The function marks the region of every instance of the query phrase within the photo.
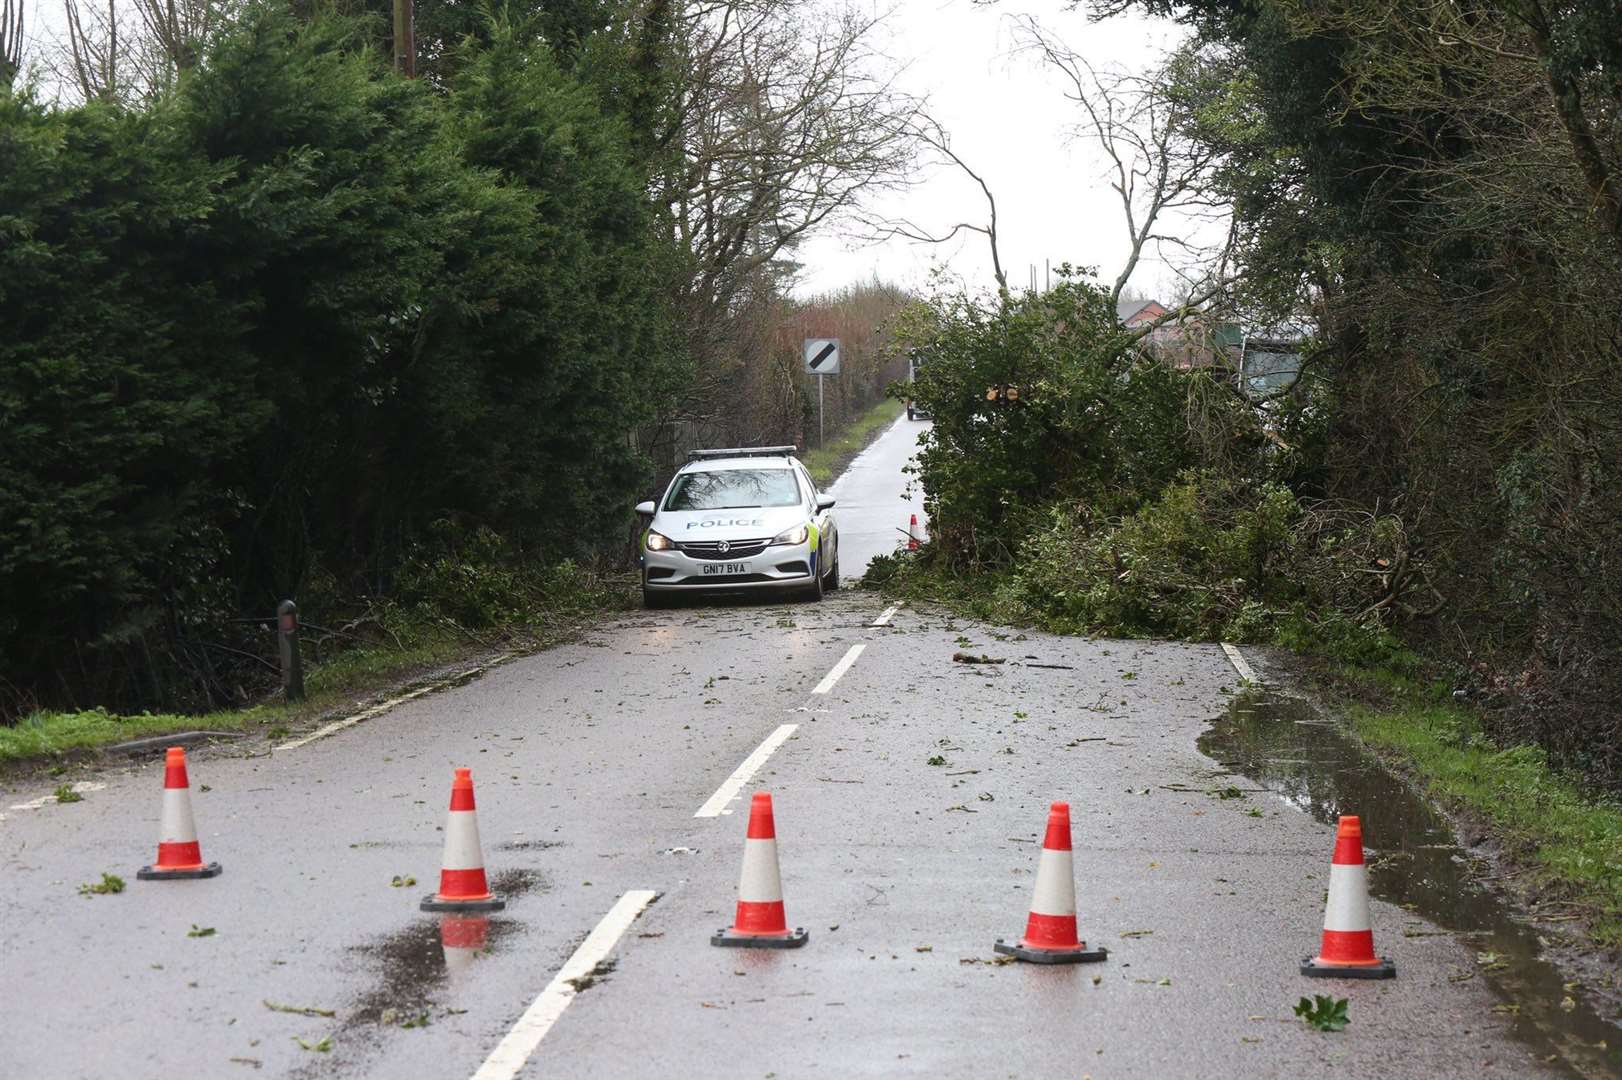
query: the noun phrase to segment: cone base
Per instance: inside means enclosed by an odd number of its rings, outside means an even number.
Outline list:
[[[1344,965],[1324,963],[1315,958],[1308,957],[1303,960],[1300,967],[1300,973],[1305,976],[1321,978],[1339,978],[1373,980],[1394,978],[1396,974],[1394,964],[1386,958],[1380,958],[1378,964],[1368,965]]]
[[[801,947],[808,941],[808,932],[802,928],[778,935],[765,935],[740,933],[730,928],[719,930],[710,940],[711,946],[776,949],[789,949]]]
[[[165,869],[152,864],[137,871],[137,878],[141,880],[176,880],[209,878],[219,875],[222,871],[220,864],[216,862],[199,867],[180,869]]]
[[[443,898],[436,894],[430,894],[422,899],[419,906],[421,911],[440,912],[491,912],[504,910],[506,904],[505,900],[493,897],[463,900]]]
[[[1018,942],[1010,942],[1005,939],[997,939],[994,945],[994,951],[999,954],[1011,956],[1022,961],[1043,964],[1070,964],[1105,961],[1109,955],[1106,947],[1087,948],[1084,944],[1074,949],[1046,949],[1031,947]]]

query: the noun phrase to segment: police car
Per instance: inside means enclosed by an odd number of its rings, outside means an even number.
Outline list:
[[[795,593],[815,601],[838,586],[838,532],[831,510],[836,500],[820,493],[791,446],[695,450],[659,500],[639,503],[637,513],[651,518],[640,544],[644,603],[652,608],[679,594],[708,591],[775,590]]]

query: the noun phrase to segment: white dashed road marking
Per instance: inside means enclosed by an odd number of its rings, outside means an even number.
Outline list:
[[[887,608],[870,626],[877,627],[886,625],[899,609],[900,604],[894,604]]]
[[[798,724],[783,724],[776,729],[729,777],[703,805],[695,814],[696,818],[713,817],[731,813],[730,803],[739,796],[742,788],[759,768],[784,741],[797,730]]]
[[[632,890],[622,896],[581,944],[475,1073],[472,1080],[512,1080],[524,1066],[548,1032],[577,995],[576,981],[590,974],[609,953],[638,916],[652,903],[657,894],[651,890]]]
[[[852,665],[865,649],[866,644],[857,644],[850,647],[844,656],[813,690],[813,694],[823,695],[828,693]]]

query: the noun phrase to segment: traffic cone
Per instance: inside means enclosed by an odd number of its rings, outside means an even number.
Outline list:
[[[916,514],[912,514],[909,521],[907,551],[918,551],[920,547],[918,535],[918,520]]]
[[[164,787],[157,861],[137,871],[137,879],[149,880],[209,878],[221,873],[220,864],[202,862],[191,805],[185,751],[183,747],[170,747],[166,752]]]
[[[776,845],[773,811],[770,793],[756,792],[752,798],[734,926],[718,931],[711,939],[711,945],[720,946],[787,949],[803,946],[808,939],[808,932],[801,927],[790,931],[786,922]]]
[[[498,911],[506,907],[503,900],[493,897],[487,884],[478,829],[471,769],[458,767],[455,772],[446,824],[439,892],[423,898],[419,908],[426,911]]]
[[[994,944],[995,952],[1034,963],[1061,964],[1104,961],[1108,954],[1104,947],[1089,948],[1078,938],[1072,856],[1069,803],[1055,801],[1051,806],[1035,884],[1034,896],[1024,936],[1015,944],[999,938]]]
[[[489,921],[488,917],[481,915],[472,916],[447,914],[441,917],[440,929],[444,961],[447,972],[455,974],[465,971],[472,965],[478,953],[486,948]]]
[[[1302,960],[1300,971],[1305,976],[1336,978],[1382,979],[1395,977],[1395,967],[1390,961],[1375,955],[1368,902],[1366,868],[1364,863],[1360,818],[1344,814],[1339,819],[1336,841],[1330,873],[1325,919],[1320,955]]]

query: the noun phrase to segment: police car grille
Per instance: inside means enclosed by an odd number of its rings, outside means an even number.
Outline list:
[[[677,545],[681,552],[695,559],[720,561],[747,558],[761,553],[770,544],[767,539],[734,541],[728,542],[728,549],[723,552],[717,549],[719,542],[687,542]]]

